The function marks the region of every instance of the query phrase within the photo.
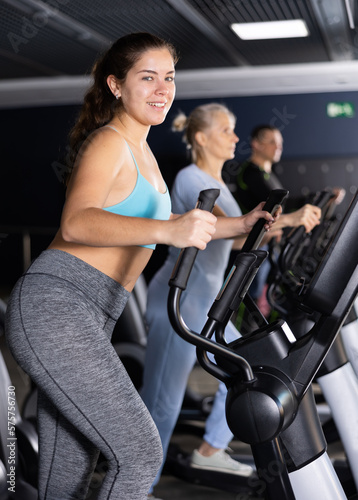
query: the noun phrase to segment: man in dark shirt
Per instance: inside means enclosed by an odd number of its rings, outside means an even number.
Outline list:
[[[272,170],[272,165],[280,160],[283,148],[283,139],[280,131],[276,128],[266,124],[257,126],[251,132],[251,156],[240,166],[237,178],[237,189],[235,195],[243,213],[247,213],[257,206],[262,200],[266,200],[271,190],[284,188],[278,178]],[[320,211],[316,206],[308,204],[303,205],[305,198],[293,199],[289,197],[285,203],[284,210],[280,217],[281,227],[297,227],[304,224],[307,232],[311,231],[315,225],[319,223]],[[267,260],[261,267],[250,289],[250,295],[258,301],[263,292],[270,266]]]
[[[280,131],[269,125],[261,125],[254,128],[251,134],[251,144],[252,154],[240,167],[237,179],[237,187],[236,198],[244,213],[248,212],[257,206],[260,202],[268,197],[269,192],[273,189],[282,189],[283,187],[276,175],[272,171],[272,165],[280,160],[283,148],[283,139]]]
[[[272,170],[272,166],[280,160],[283,148],[283,139],[280,131],[276,128],[269,125],[259,125],[252,130],[251,137],[251,145],[252,153],[249,159],[241,164],[239,170],[237,177],[237,188],[235,196],[244,214],[256,207],[262,200],[266,200],[271,190],[276,189],[284,189],[279,179]],[[284,206],[284,212],[280,217],[280,223],[281,227],[297,227],[301,225],[305,226],[307,232],[311,231],[317,223],[317,216],[320,216],[319,210],[311,204],[304,204],[304,197],[296,198],[289,197]]]

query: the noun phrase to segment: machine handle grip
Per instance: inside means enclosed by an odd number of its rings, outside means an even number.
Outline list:
[[[323,209],[330,199],[334,197],[333,193],[331,191],[327,190],[321,190],[323,191],[318,191],[314,196],[312,200],[311,204],[317,206],[322,209]]]
[[[311,204],[320,208],[323,209],[328,202],[333,196],[331,192],[326,190],[324,190],[316,193],[313,197]],[[298,244],[305,235],[306,230],[303,225],[293,229],[288,235],[286,240],[289,245],[294,246]]]
[[[181,250],[169,281],[169,286],[175,286],[185,291],[187,284],[194,262],[198,252],[198,249],[194,247],[189,247]],[[197,208],[211,212],[220,193],[220,189],[208,189],[200,192],[199,195],[196,207]]]
[[[242,248],[241,252],[248,252],[257,249],[260,244],[265,232],[264,227],[267,221],[263,218],[256,222],[256,223],[250,232]],[[284,201],[288,195],[289,191],[282,189],[276,189],[271,191],[268,197],[262,210],[267,211],[273,215]]]
[[[238,310],[240,304],[258,269],[267,256],[267,251],[257,250],[249,253],[240,252],[237,256],[230,272],[229,273],[208,313],[208,317],[220,323],[224,321],[229,311],[231,313]]]

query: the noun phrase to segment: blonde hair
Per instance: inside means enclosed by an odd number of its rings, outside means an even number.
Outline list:
[[[200,155],[201,147],[197,142],[195,138],[197,132],[202,131],[204,132],[211,127],[214,115],[219,112],[227,113],[236,123],[236,117],[226,106],[218,103],[209,103],[197,107],[187,116],[181,110],[172,122],[172,131],[177,132],[183,132],[183,141],[191,151],[192,161],[196,162]]]

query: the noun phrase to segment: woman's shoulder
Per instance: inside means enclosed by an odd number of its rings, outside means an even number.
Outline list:
[[[123,136],[120,131],[109,125],[105,125],[98,128],[91,133],[88,137],[89,142],[96,145],[112,145],[116,147],[123,146],[127,144]]]
[[[124,164],[127,157],[128,148],[123,137],[115,131],[107,127],[100,127],[89,134],[82,145],[77,156],[75,166],[78,168],[91,166],[91,168],[105,170],[107,171],[113,167],[117,171]]]
[[[91,142],[97,141],[99,142],[101,141],[106,142],[106,141],[113,142],[111,141],[118,143],[125,144],[126,142],[123,135],[119,129],[109,124],[106,124],[97,128],[88,134],[87,140]]]
[[[181,181],[183,181],[189,178],[201,178],[202,176],[202,171],[193,163],[192,163],[188,165],[179,170],[176,176],[176,180]]]

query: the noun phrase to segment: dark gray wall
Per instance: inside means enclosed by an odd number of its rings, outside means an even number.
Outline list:
[[[237,126],[236,131],[240,138],[236,160],[227,166],[227,179],[230,183],[238,163],[250,154],[249,141],[250,129],[259,123],[267,122],[281,129],[284,139],[284,150],[280,172],[285,185],[293,193],[311,186],[316,189],[339,184],[346,188],[349,196],[353,194],[358,184],[358,142],[357,138],[358,122],[358,92],[332,93],[225,98],[215,100],[224,103],[237,115]],[[51,239],[51,229],[58,225],[65,192],[59,178],[64,167],[63,158],[66,151],[67,135],[80,108],[73,106],[2,110],[0,123],[2,163],[0,238],[0,283],[12,283],[22,271],[22,239],[21,232],[24,226],[42,228],[46,234],[32,234],[32,254],[36,255]],[[151,129],[149,141],[161,167],[166,181],[170,187],[178,169],[188,163],[189,159],[180,135],[170,132],[170,123],[179,110],[189,113],[195,106],[215,99],[200,100],[181,100],[174,103],[165,123]],[[326,104],[331,101],[353,103],[357,114],[351,118],[329,118],[326,113]]]

